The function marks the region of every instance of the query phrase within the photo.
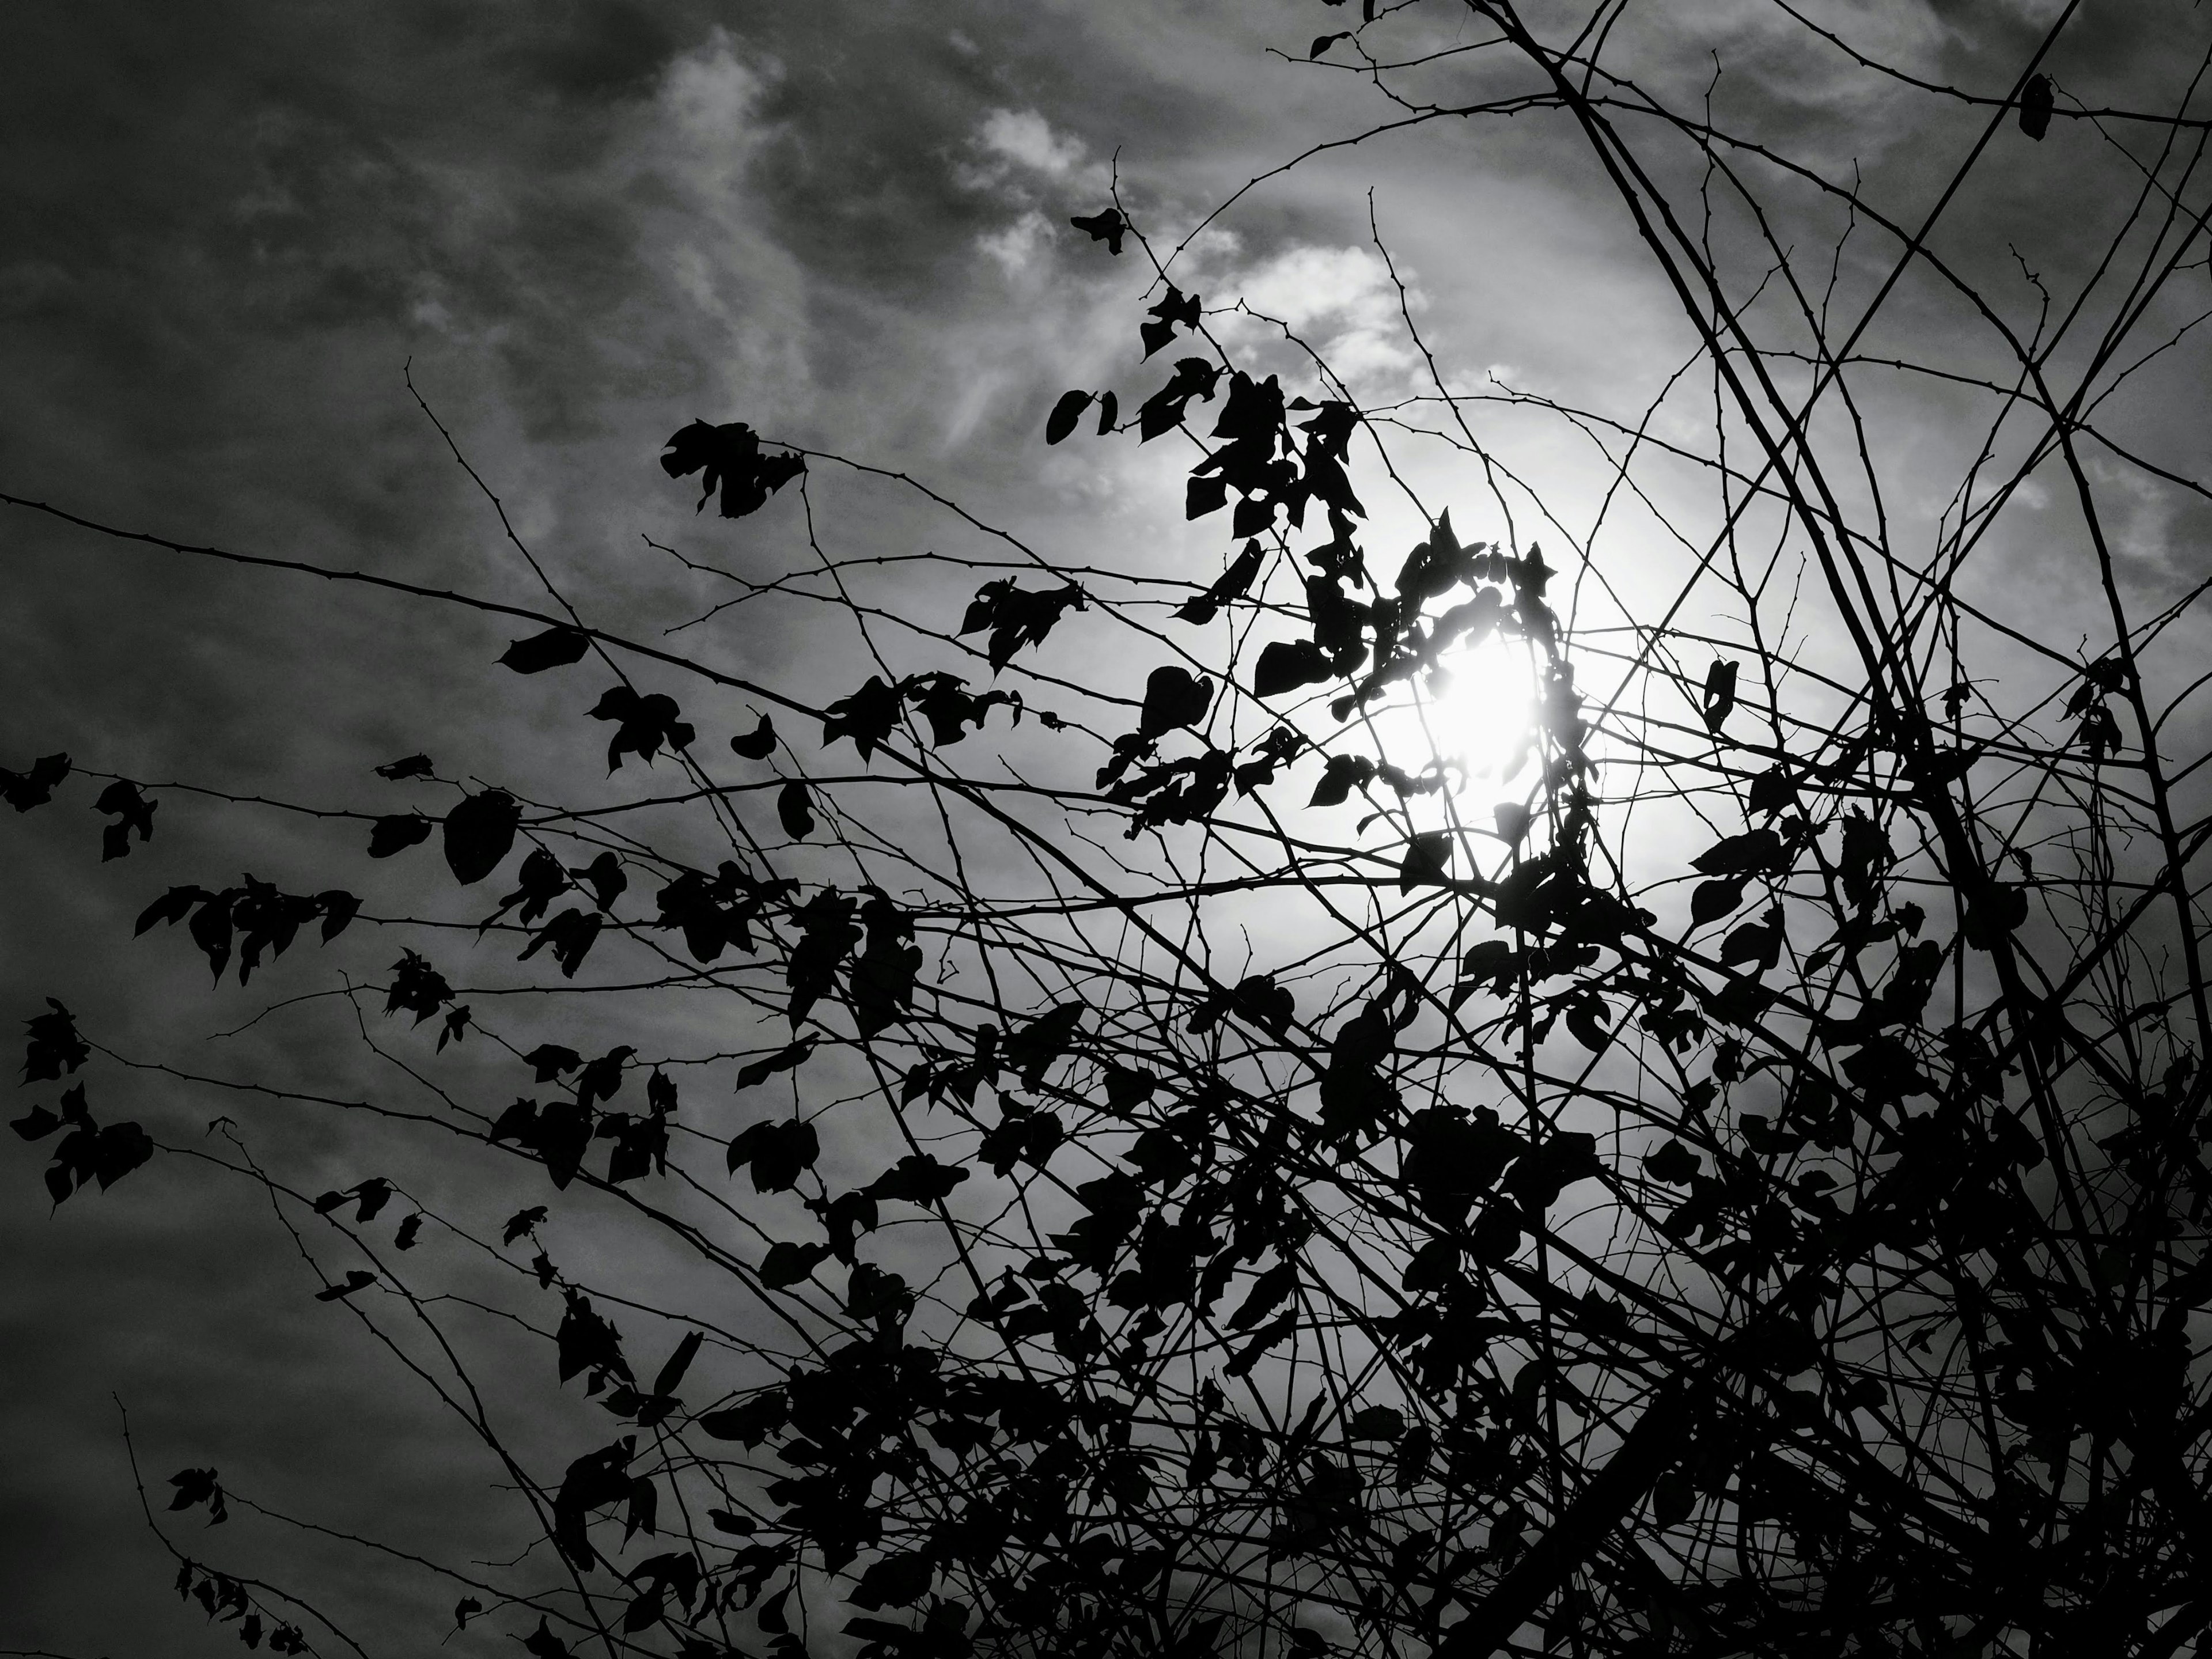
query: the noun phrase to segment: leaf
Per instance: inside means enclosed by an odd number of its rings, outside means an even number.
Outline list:
[[[1760,829],[1723,838],[1692,861],[1692,868],[1707,876],[1747,876],[1776,872],[1787,868],[1782,842],[1772,830]]]
[[[577,1069],[582,1063],[581,1056],[577,1051],[562,1045],[548,1043],[539,1046],[523,1057],[526,1063],[533,1066],[536,1082],[548,1082]]]
[[[924,1206],[942,1201],[956,1187],[967,1180],[970,1173],[966,1168],[942,1164],[928,1153],[908,1154],[864,1190],[871,1198],[899,1200]]]
[[[828,1246],[779,1242],[769,1248],[757,1273],[763,1287],[771,1290],[787,1288],[809,1279],[814,1268],[830,1255]]]
[[[319,932],[321,942],[329,943],[347,928],[359,912],[361,902],[357,896],[338,890],[329,890],[316,896],[313,902],[319,908],[323,919]]]
[[[587,866],[569,868],[568,874],[590,886],[595,903],[600,910],[611,912],[614,902],[627,890],[629,879],[622,866],[619,856],[611,850],[602,850]]]
[[[422,1217],[419,1212],[404,1218],[394,1235],[394,1248],[403,1251],[411,1249],[416,1242],[422,1223]]]
[[[769,1389],[757,1394],[740,1406],[702,1415],[694,1419],[697,1426],[714,1438],[739,1442],[750,1449],[759,1446],[765,1438],[781,1428],[788,1418],[788,1401],[781,1389]]]
[[[1399,890],[1403,893],[1419,884],[1443,884],[1451,859],[1454,836],[1448,830],[1419,833],[1410,840],[1399,870]]]
[[[140,913],[134,926],[134,937],[143,934],[158,923],[173,926],[185,916],[194,905],[210,897],[204,890],[194,886],[173,886]]]
[[[50,1012],[35,1016],[26,1023],[28,1037],[22,1081],[59,1080],[64,1070],[74,1073],[89,1056],[89,1047],[78,1034],[70,1012],[55,998],[46,998]]]
[[[1375,1406],[1364,1408],[1352,1417],[1346,1429],[1347,1439],[1371,1439],[1395,1442],[1406,1432],[1407,1424],[1403,1414],[1395,1408],[1386,1406]]]
[[[1310,46],[1309,58],[1310,61],[1317,60],[1336,42],[1352,38],[1349,33],[1340,32],[1316,37]]]
[[[1795,785],[1786,767],[1778,765],[1755,775],[1752,780],[1747,798],[1747,815],[1771,818],[1796,804]]]
[[[1497,805],[1492,811],[1498,837],[1509,845],[1516,845],[1523,838],[1532,820],[1532,813],[1527,806],[1519,803],[1504,802]]]
[[[674,1394],[703,1341],[703,1333],[693,1329],[682,1340],[655,1377],[652,1391],[656,1395],[667,1396]]]
[[[1249,539],[1226,571],[1200,596],[1188,601],[1174,613],[1179,620],[1201,624],[1211,621],[1224,604],[1243,596],[1261,571],[1265,553],[1257,539]]]
[[[1602,1054],[1610,1044],[1612,1035],[1607,1024],[1607,1012],[1602,1000],[1595,995],[1576,1001],[1565,1016],[1565,1025],[1577,1042],[1595,1054]]]
[[[851,738],[862,761],[867,760],[877,748],[885,744],[902,718],[904,704],[902,689],[888,684],[879,676],[871,676],[864,685],[853,693],[829,705],[826,710],[822,741],[825,747],[842,738]]]
[[[1148,678],[1138,728],[1140,737],[1158,737],[1179,727],[1194,726],[1204,719],[1212,699],[1212,683],[1208,677],[1193,675],[1178,666],[1166,665],[1153,670]]]
[[[1262,648],[1254,673],[1253,688],[1255,696],[1266,697],[1279,696],[1308,684],[1328,681],[1334,674],[1328,658],[1319,645],[1309,638],[1288,641],[1273,641]]]
[[[510,1245],[532,1233],[537,1226],[547,1219],[550,1212],[545,1206],[536,1206],[520,1211],[507,1219],[502,1230],[502,1245]]]
[[[785,784],[777,795],[777,811],[780,822],[786,833],[794,841],[805,839],[816,827],[808,788],[803,781],[794,780]]]
[[[154,814],[159,804],[144,797],[138,785],[119,779],[109,783],[94,802],[95,810],[116,817],[118,821],[103,828],[103,862],[127,855],[130,833],[135,830],[140,842],[150,842]]]
[[[416,753],[374,768],[379,777],[393,781],[433,775],[434,763],[426,754]]]
[[[373,859],[386,859],[428,839],[435,825],[431,818],[416,812],[380,817],[374,821],[367,854]]]
[[[775,1073],[795,1069],[809,1057],[816,1046],[817,1039],[811,1036],[792,1043],[768,1056],[749,1063],[739,1069],[735,1086],[739,1091],[757,1085]]]
[[[617,728],[606,750],[610,774],[619,767],[623,755],[633,752],[649,763],[664,745],[672,751],[688,748],[696,735],[695,727],[680,719],[680,709],[673,698],[659,693],[641,695],[627,684],[611,687],[587,714],[591,719],[616,721]]]
[[[568,908],[540,930],[520,954],[519,960],[528,960],[548,945],[564,978],[573,979],[604,927],[604,918],[598,914]]]
[[[1698,1170],[1698,1155],[1679,1141],[1667,1141],[1644,1160],[1644,1166],[1656,1182],[1669,1182],[1676,1186],[1690,1186],[1690,1176],[1694,1176]]]
[[[1024,590],[1011,577],[984,583],[972,599],[956,633],[963,635],[988,628],[991,630],[985,653],[994,672],[1001,670],[1024,645],[1042,645],[1068,610],[1088,610],[1088,596],[1079,584],[1069,583],[1058,589]]]
[[[730,1174],[750,1164],[755,1190],[764,1193],[787,1191],[795,1186],[801,1172],[812,1166],[820,1153],[818,1133],[811,1123],[794,1119],[757,1123],[732,1139],[726,1152],[726,1165]]]
[[[315,1294],[315,1300],[325,1302],[337,1301],[349,1297],[375,1282],[376,1273],[365,1270],[356,1269],[349,1272],[342,1283],[327,1286]]]
[[[2045,136],[2055,106],[2053,85],[2045,76],[2039,73],[2030,79],[2022,91],[2020,104],[2019,122],[2021,132],[2039,143]]]
[[[1117,207],[1109,207],[1094,216],[1073,217],[1070,222],[1074,228],[1085,232],[1093,240],[1105,240],[1112,255],[1118,256],[1122,250],[1122,240],[1129,226]]]
[[[1087,391],[1070,390],[1060,398],[1049,415],[1044,429],[1048,445],[1057,445],[1072,434],[1081,416],[1094,400],[1094,394]]]
[[[1709,669],[1703,689],[1702,714],[1708,731],[1717,735],[1735,705],[1739,662],[1716,659]]]
[[[511,851],[520,822],[520,808],[513,797],[502,790],[492,789],[466,799],[449,811],[444,823],[443,852],[450,871],[460,884],[472,884],[490,874]]]
[[[590,635],[574,627],[557,626],[544,633],[512,642],[498,661],[520,674],[533,674],[580,660],[590,650]]]
[[[72,767],[69,755],[59,752],[37,758],[27,772],[21,774],[0,768],[0,796],[19,813],[24,812],[51,800],[53,789],[66,779]]]
[[[1742,904],[1747,883],[1742,879],[1715,878],[1700,883],[1693,889],[1691,902],[1691,915],[1693,926],[1701,926],[1729,914]]]
[[[1341,804],[1347,799],[1353,787],[1365,787],[1376,776],[1375,763],[1365,757],[1343,755],[1328,757],[1323,775],[1310,799],[1309,805],[1327,806]]]
[[[386,1015],[403,1011],[412,1013],[418,1026],[452,999],[451,987],[422,957],[411,951],[404,951],[401,959],[392,966],[393,983],[387,988]]]
[[[220,1524],[228,1520],[227,1504],[216,1468],[186,1468],[170,1477],[168,1481],[176,1490],[167,1508],[171,1513],[205,1504],[210,1511],[210,1525]]]
[[[775,750],[777,741],[771,717],[764,714],[751,733],[732,736],[728,742],[731,749],[741,757],[754,760],[765,759]]]
[[[733,519],[748,515],[765,505],[769,495],[805,471],[805,458],[795,453],[763,455],[758,435],[744,422],[713,426],[696,419],[668,439],[659,462],[670,477],[683,477],[696,471],[702,474],[702,494],[696,510],[701,510],[720,487],[720,516]]]
[[[871,1564],[863,1572],[855,1588],[844,1598],[851,1604],[873,1611],[890,1606],[908,1606],[919,1600],[930,1586],[934,1572],[926,1553],[884,1557]]]

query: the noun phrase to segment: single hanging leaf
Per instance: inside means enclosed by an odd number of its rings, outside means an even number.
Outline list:
[[[139,785],[118,779],[110,783],[95,800],[94,809],[117,817],[118,821],[104,827],[102,836],[103,862],[127,855],[129,834],[135,830],[141,843],[150,841],[154,814],[159,803],[144,797]]]
[[[66,753],[55,753],[36,759],[27,772],[21,774],[0,768],[0,797],[21,814],[51,800],[52,790],[66,779],[70,770],[70,760]]]
[[[534,674],[582,659],[590,647],[589,636],[579,629],[558,626],[546,632],[513,642],[499,659],[501,664],[520,674]]]
[[[779,819],[786,833],[794,840],[804,840],[812,832],[816,823],[806,784],[795,780],[786,784],[778,793],[777,806]]]
[[[451,810],[445,822],[443,848],[447,862],[457,882],[470,885],[490,874],[511,851],[520,821],[520,808],[513,797],[502,790],[492,789],[467,799]]]
[[[1735,704],[1739,662],[1717,660],[1710,666],[1704,685],[1702,714],[1709,732],[1717,734]]]
[[[1095,240],[1105,240],[1112,255],[1118,256],[1122,250],[1122,240],[1128,228],[1127,222],[1117,208],[1109,207],[1097,215],[1073,217],[1070,222],[1073,227],[1086,233]]]
[[[1170,665],[1153,670],[1148,678],[1139,720],[1139,736],[1154,738],[1182,726],[1193,726],[1204,719],[1210,704],[1213,688],[1209,677],[1195,676],[1179,667]]]
[[[765,759],[775,750],[777,740],[771,718],[764,714],[755,730],[750,733],[732,736],[730,740],[730,748],[741,757],[754,760]]]
[[[1087,391],[1072,390],[1063,394],[1056,403],[1048,419],[1045,432],[1047,445],[1057,445],[1072,434],[1079,418],[1094,399],[1094,394]]]
[[[410,813],[380,817],[374,822],[367,854],[373,859],[388,858],[428,838],[434,821],[421,814]]]
[[[2019,120],[2021,131],[2033,141],[2040,142],[2045,137],[2055,105],[2053,86],[2047,77],[2039,73],[2033,76],[2023,89],[2021,100]]]
[[[1399,871],[1399,888],[1401,892],[1410,891],[1415,885],[1443,884],[1451,859],[1452,838],[1449,831],[1431,831],[1415,836],[1408,845]]]
[[[1691,904],[1692,921],[1694,926],[1702,926],[1728,915],[1741,905],[1747,884],[1743,879],[1717,878],[1699,883],[1692,892]]]

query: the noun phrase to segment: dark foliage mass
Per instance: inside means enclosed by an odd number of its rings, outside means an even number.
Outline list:
[[[1538,32],[1501,0],[1477,0],[1431,35],[1421,4],[1366,5],[1302,54],[1395,96],[1394,122],[1511,114],[1587,156],[1679,301],[1694,359],[1641,418],[1504,392],[1368,407],[1322,362],[1231,353],[1125,199],[1073,217],[1072,246],[1157,270],[1119,391],[1070,390],[1043,415],[1038,446],[1181,445],[1187,518],[1222,532],[1205,569],[1074,568],[961,511],[936,613],[890,615],[815,532],[842,485],[903,481],[729,423],[678,430],[660,465],[836,580],[804,590],[865,631],[844,690],[819,705],[579,618],[556,593],[497,663],[574,684],[577,777],[638,795],[574,805],[394,760],[329,857],[419,874],[426,915],[369,919],[348,890],[176,886],[137,924],[245,981],[312,927],[332,953],[374,937],[361,1030],[422,1082],[405,1121],[453,1150],[455,1206],[431,1206],[378,1170],[315,1194],[254,1158],[243,1121],[191,1156],[261,1190],[287,1219],[334,1318],[443,1330],[482,1305],[435,1288],[465,1267],[544,1347],[534,1374],[439,1376],[503,1401],[470,1418],[514,1493],[517,1560],[382,1565],[445,1577],[456,1632],[532,1654],[1044,1656],[2178,1654],[2212,1623],[2207,1006],[2192,870],[2212,832],[2191,644],[2202,588],[2149,586],[2113,546],[2124,492],[2204,489],[2100,429],[2131,370],[2202,321],[2203,125],[2148,109],[2084,109],[2049,67],[2065,17],[1995,85],[1899,92],[1972,127],[1950,201],[2034,143],[2133,180],[2063,264],[2077,283],[2025,329],[1879,199],[1614,70],[1604,27]],[[1899,363],[1851,357],[1903,275],[1979,307],[1976,353],[1911,365],[1987,430],[1930,535],[1883,509]],[[29,1020],[22,1117],[56,1205],[112,1188],[176,1146],[94,1109],[112,1055],[57,1001]],[[2014,620],[1989,529],[2033,474],[2071,492],[2090,599],[2063,629]],[[1608,564],[1603,511],[1533,495],[1491,435],[1530,420],[1579,435],[1686,557]],[[254,1648],[337,1653],[346,1638],[201,1536],[173,1531],[180,1592]],[[0,777],[17,812],[90,792],[111,860],[152,836],[155,799],[58,754]],[[526,995],[454,988],[471,948],[514,964],[504,982],[716,999],[714,1037],[629,994],[608,1041]],[[582,1226],[653,1236],[726,1291],[696,1304],[564,1262]],[[1510,664],[1502,785],[1468,768],[1443,720],[1455,673]],[[524,1460],[493,1423],[562,1390],[605,1416],[549,1462]],[[1797,191],[1849,216],[1817,251],[1778,235]],[[240,1494],[188,1468],[167,1507],[220,1524]],[[1407,453],[1451,460],[1452,500],[1400,499]],[[1423,68],[1480,50],[1472,98],[1431,102]],[[1834,290],[1850,236],[1876,241],[1861,289]]]

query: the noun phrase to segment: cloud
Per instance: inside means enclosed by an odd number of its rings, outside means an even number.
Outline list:
[[[1419,360],[1407,330],[1398,291],[1382,259],[1369,248],[1294,244],[1247,266],[1222,268],[1205,298],[1209,307],[1238,304],[1304,340],[1347,384],[1372,392],[1413,370]],[[1257,344],[1273,331],[1255,319],[1227,318],[1223,325],[1237,340]],[[1418,313],[1426,301],[1409,283],[1407,307]]]
[[[1030,200],[1045,186],[1054,186],[1062,194],[1088,195],[1101,192],[1111,186],[1111,169],[1091,158],[1087,147],[1075,136],[1056,131],[1036,111],[1001,108],[987,111],[969,139],[969,149],[977,159],[962,163],[955,174],[968,188],[994,192],[1017,200]]]

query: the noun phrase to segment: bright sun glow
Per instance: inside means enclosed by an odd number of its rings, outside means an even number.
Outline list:
[[[1440,759],[1458,758],[1470,776],[1504,784],[1525,771],[1534,753],[1523,744],[1532,727],[1536,681],[1526,644],[1493,639],[1471,649],[1446,653],[1441,663],[1449,679],[1435,681],[1425,709],[1428,730]]]

